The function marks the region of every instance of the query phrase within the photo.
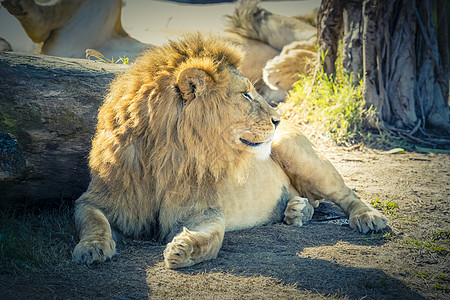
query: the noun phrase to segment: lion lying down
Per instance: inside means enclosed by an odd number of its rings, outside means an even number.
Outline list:
[[[288,224],[300,226],[312,218],[315,201],[326,197],[339,205],[349,218],[351,227],[364,233],[385,228],[386,219],[359,199],[345,184],[330,162],[317,153],[312,145],[296,127],[280,120],[280,116],[255,90],[250,81],[237,70],[242,57],[237,47],[216,37],[195,34],[145,52],[126,74],[118,76],[112,84],[108,96],[99,111],[97,130],[90,155],[91,182],[86,192],[76,201],[75,218],[80,240],[73,252],[73,261],[89,264],[111,258],[116,252],[115,235],[123,235],[136,238],[149,237],[168,243],[164,253],[164,264],[170,268],[185,267],[216,257],[221,246],[225,231],[242,229],[284,220]]]
[[[130,36],[123,28],[121,20],[122,1],[118,0],[70,0],[51,1],[45,5],[33,0],[4,0],[0,3],[20,21],[24,30],[33,41],[39,44],[38,53],[57,56],[83,58],[87,57],[103,56],[107,59],[125,57],[132,61],[143,51],[154,46],[142,43]],[[237,2],[235,9],[231,15],[226,16],[226,28],[222,35],[240,45],[244,53],[240,71],[254,83],[256,88],[270,103],[283,101],[286,96],[285,92],[291,89],[293,83],[300,79],[299,74],[308,74],[314,71],[314,64],[317,60],[317,55],[314,49],[316,34],[316,28],[300,20],[271,13],[260,6],[260,0],[242,0]],[[180,30],[168,30],[164,33],[173,35]]]

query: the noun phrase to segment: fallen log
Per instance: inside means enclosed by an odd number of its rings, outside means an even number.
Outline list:
[[[115,75],[125,71],[128,66],[103,63],[81,59],[72,59],[48,56],[9,53],[0,53],[0,207],[32,205],[38,204],[45,205],[65,199],[75,199],[85,190],[89,182],[89,173],[87,163],[87,157],[97,121],[97,111],[107,90],[108,85]]]

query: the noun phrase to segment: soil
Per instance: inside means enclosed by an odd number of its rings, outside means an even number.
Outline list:
[[[348,151],[344,149],[324,144],[319,147],[341,173],[349,186],[355,190],[362,198],[371,201],[377,199],[381,202],[393,201],[398,207],[392,206],[384,212],[388,218],[390,228],[385,233],[362,235],[351,229],[342,213],[329,203],[322,203],[317,210],[312,221],[302,227],[294,227],[283,224],[274,224],[246,230],[225,233],[223,246],[217,258],[188,268],[174,270],[164,269],[162,252],[165,246],[153,242],[129,240],[118,246],[120,254],[108,262],[91,266],[70,263],[70,254],[58,266],[33,270],[25,274],[0,275],[0,299],[7,299],[195,299],[343,299],[450,299],[450,246],[449,242],[450,220],[450,156],[445,154],[420,154],[416,153],[388,154],[367,148]]]
[[[450,156],[445,154],[421,154],[415,153],[389,154],[366,148],[350,151],[324,143],[318,143],[321,150],[342,174],[348,186],[354,189],[361,197],[370,201],[377,199],[382,202],[392,201],[399,206],[386,213],[390,229],[380,234],[361,235],[350,228],[341,213],[329,203],[322,204],[317,210],[312,221],[302,227],[275,224],[225,234],[224,242],[217,258],[188,268],[174,270],[164,269],[162,253],[165,246],[153,242],[132,240],[118,245],[119,254],[108,262],[90,267],[70,262],[70,253],[66,253],[66,259],[54,266],[13,274],[0,274],[0,299],[176,299],[400,299],[450,299],[450,247],[448,233],[450,229]],[[164,28],[172,18],[164,18],[161,25],[151,25],[150,20],[157,19],[148,14],[167,16],[156,9],[143,9],[140,5],[138,10],[146,14],[144,19],[137,18],[135,12],[128,14],[135,20],[144,20],[149,28]],[[187,6],[180,6],[181,10],[201,28],[210,28],[212,21],[205,25],[185,11]],[[132,35],[146,42],[157,43],[153,40],[146,40],[128,27]],[[141,25],[130,25],[144,32],[149,29]],[[127,8],[131,9],[136,1],[127,1]],[[4,11],[1,19],[12,18]],[[219,7],[220,17],[226,9]],[[226,12],[231,12],[235,4],[231,5]],[[2,26],[10,31],[12,26]],[[219,18],[209,12],[214,19]]]

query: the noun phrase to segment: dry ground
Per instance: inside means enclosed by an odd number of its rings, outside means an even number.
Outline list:
[[[162,252],[165,246],[150,242],[131,241],[119,246],[120,254],[110,262],[89,267],[70,263],[70,250],[61,254],[64,258],[53,265],[10,274],[0,274],[0,299],[168,299],[173,298],[196,299],[331,299],[339,298],[358,299],[450,299],[450,247],[448,234],[450,230],[450,155],[430,155],[411,153],[389,155],[367,149],[363,151],[346,151],[341,148],[321,145],[321,149],[343,175],[348,185],[369,201],[377,199],[381,202],[393,201],[398,207],[391,205],[386,213],[390,223],[391,233],[374,235],[360,235],[349,228],[342,218],[337,218],[329,207],[321,208],[322,213],[316,213],[313,221],[300,228],[278,224],[225,234],[223,246],[217,259],[180,270],[166,270],[162,264]],[[148,15],[153,11],[141,8],[146,24],[155,18]],[[169,15],[153,9],[154,14],[163,16],[162,25],[167,24]],[[130,28],[126,28],[134,35],[147,42],[156,42],[145,39]],[[218,16],[231,12],[233,5],[226,10],[221,8]],[[189,17],[201,28],[205,27],[197,18]],[[71,250],[76,244],[76,237],[68,246]],[[143,30],[148,30],[140,25],[130,25]],[[12,33],[12,26],[2,26]],[[146,25],[151,28],[163,28],[156,25]],[[128,1],[130,9],[135,1]],[[36,222],[47,222],[36,217]],[[132,18],[138,20],[133,10]],[[73,232],[73,228],[67,228],[67,232]],[[186,10],[186,6],[180,6],[182,10]],[[336,219],[327,222],[327,218]]]
[[[385,210],[392,231],[385,234],[361,235],[350,229],[344,219],[334,214],[334,208],[327,204],[316,213],[313,221],[300,228],[277,224],[242,231],[226,233],[223,246],[217,259],[179,270],[166,270],[162,264],[162,253],[164,246],[151,242],[129,241],[119,246],[120,255],[109,262],[89,267],[71,263],[69,250],[64,255],[65,259],[52,266],[41,268],[33,268],[26,272],[0,275],[0,299],[169,299],[173,298],[194,299],[333,299],[337,298],[360,299],[450,299],[450,246],[449,242],[450,220],[450,156],[443,154],[385,154],[371,149],[347,151],[338,147],[320,146],[322,150],[343,175],[348,185],[369,201],[377,199],[384,204],[393,201]]]

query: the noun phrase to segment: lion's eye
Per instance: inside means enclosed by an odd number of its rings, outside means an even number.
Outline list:
[[[253,100],[251,96],[252,95],[250,95],[247,93],[243,93],[243,95],[246,99],[251,100]]]

